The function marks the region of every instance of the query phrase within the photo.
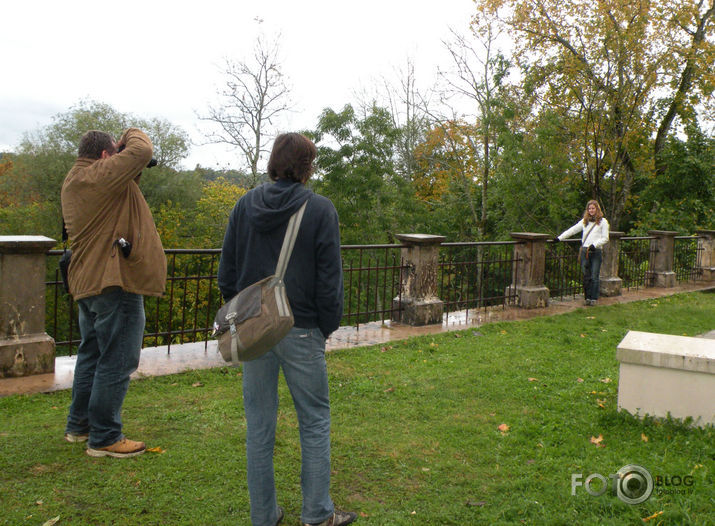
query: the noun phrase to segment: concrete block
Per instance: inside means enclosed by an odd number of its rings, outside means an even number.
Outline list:
[[[629,331],[618,346],[616,356],[620,363],[618,398],[618,408],[640,416],[666,417],[669,413],[674,418],[692,417],[696,425],[715,424],[715,340],[635,331]]]
[[[14,377],[50,373],[55,371],[55,343],[52,337],[46,334],[37,334],[17,338],[0,340],[0,378]]]

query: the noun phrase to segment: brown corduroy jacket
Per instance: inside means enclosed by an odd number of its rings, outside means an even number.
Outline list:
[[[62,211],[73,252],[69,272],[69,289],[74,298],[79,299],[99,294],[108,287],[121,287],[125,292],[160,297],[165,289],[167,264],[161,241],[148,205],[135,180],[138,174],[147,166],[152,156],[152,142],[143,132],[135,128],[129,128],[119,142],[127,145],[123,151],[105,159],[78,158],[65,179],[61,191]],[[117,243],[118,238],[123,238],[132,244],[130,256],[125,257]]]

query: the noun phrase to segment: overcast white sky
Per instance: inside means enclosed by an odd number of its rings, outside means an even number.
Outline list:
[[[65,112],[85,98],[109,104],[116,110],[147,118],[160,117],[182,127],[197,143],[203,139],[195,112],[204,113],[208,105],[216,102],[216,89],[222,84],[224,57],[241,60],[250,56],[259,33],[269,38],[280,32],[283,70],[289,78],[296,109],[282,131],[315,127],[320,110],[328,106],[339,110],[346,103],[356,103],[355,92],[373,85],[382,77],[393,75],[411,56],[421,85],[432,86],[438,63],[448,65],[442,40],[449,37],[449,28],[465,33],[475,9],[472,0],[368,0],[342,2],[338,0],[206,0],[195,2],[156,0],[106,2],[71,0],[13,0],[3,4],[0,37],[2,76],[0,83],[0,150],[15,149],[24,133],[52,124],[52,116]],[[239,167],[238,154],[225,151],[225,147],[194,145],[184,166],[191,169],[196,163],[213,168]]]

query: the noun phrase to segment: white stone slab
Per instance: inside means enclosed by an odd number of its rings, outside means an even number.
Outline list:
[[[715,374],[715,340],[635,331],[629,331],[618,346],[616,357],[622,363],[627,363],[660,367]]]
[[[618,408],[640,416],[650,415],[658,417],[693,418],[695,425],[715,424],[715,340],[698,338],[630,331],[617,347],[617,357],[620,362]]]

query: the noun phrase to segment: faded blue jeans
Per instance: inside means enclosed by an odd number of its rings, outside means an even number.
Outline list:
[[[279,517],[274,477],[273,459],[278,405],[278,378],[281,367],[292,396],[298,419],[301,445],[301,485],[303,502],[301,518],[303,523],[319,523],[331,516],[334,511],[334,506],[329,494],[330,478],[330,408],[328,382],[325,355],[325,339],[319,329],[304,329],[294,327],[282,341],[259,359],[243,363],[243,394],[247,428],[246,438],[247,476],[250,500],[252,526],[274,526]]]
[[[600,270],[602,262],[602,249],[596,249],[588,254],[586,247],[581,247],[580,260],[583,276],[583,283],[585,299],[590,300],[598,300],[599,296],[600,278]]]
[[[117,288],[98,295],[78,300],[81,341],[78,349],[74,375],[71,404],[66,427],[68,433],[89,433],[88,446],[92,448],[106,447],[122,439],[121,411],[131,375],[138,367],[145,324],[143,296],[126,292]]]

